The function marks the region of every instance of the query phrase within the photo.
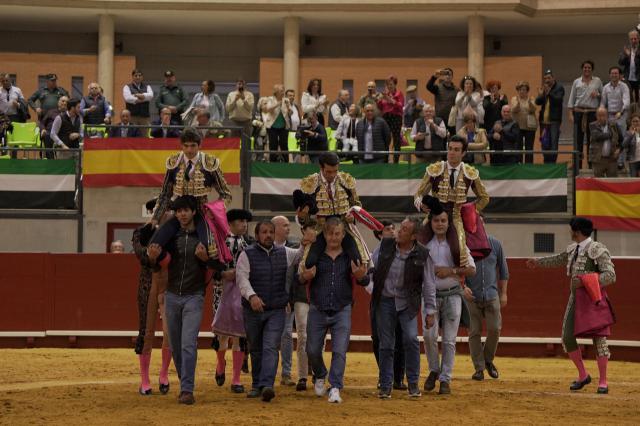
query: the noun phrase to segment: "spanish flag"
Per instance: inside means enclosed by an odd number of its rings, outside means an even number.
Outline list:
[[[162,185],[166,170],[166,161],[169,156],[181,151],[179,139],[109,138],[105,139],[89,139],[85,141],[83,152],[83,183],[85,187],[104,187],[123,186],[158,187]],[[215,156],[221,160],[221,167],[228,185],[238,185],[240,181],[240,139],[236,138],[204,139],[199,150]]]
[[[610,179],[588,178],[576,178],[576,215],[590,218],[593,222],[595,228],[603,230],[615,230],[640,231],[640,179]]]

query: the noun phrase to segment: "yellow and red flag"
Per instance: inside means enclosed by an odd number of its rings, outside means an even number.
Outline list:
[[[640,231],[640,179],[618,179],[582,178],[576,178],[576,215],[590,218],[593,222],[595,228],[603,230],[615,230]]]
[[[162,185],[166,170],[166,161],[169,156],[180,151],[180,140],[173,139],[110,138],[104,139],[89,139],[85,141],[83,152],[83,186],[89,187],[137,186],[142,187],[158,187]],[[203,140],[199,150],[215,156],[221,160],[221,167],[228,185],[238,185],[240,181],[240,138],[212,138]]]

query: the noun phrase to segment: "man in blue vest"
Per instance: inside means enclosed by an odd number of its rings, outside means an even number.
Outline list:
[[[123,95],[126,105],[126,109],[131,112],[131,120],[134,125],[150,125],[150,112],[149,108],[151,99],[153,101],[154,94],[151,86],[143,82],[143,73],[137,69],[132,70],[132,82],[123,87]]]
[[[296,250],[274,245],[275,225],[268,221],[261,221],[256,226],[255,231],[256,243],[246,248],[240,255],[236,263],[236,278],[242,297],[244,323],[251,356],[252,390],[248,393],[247,398],[256,398],[261,396],[263,401],[268,402],[276,396],[273,388],[278,365],[278,353],[286,315],[285,311],[289,298],[286,288],[287,269],[295,260]]]

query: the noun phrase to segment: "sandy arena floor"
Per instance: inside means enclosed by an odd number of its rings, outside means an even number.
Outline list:
[[[609,365],[610,395],[595,395],[597,384],[591,384],[583,392],[571,393],[567,388],[576,371],[567,359],[530,359],[500,358],[495,361],[502,377],[498,380],[471,381],[472,368],[469,358],[464,355],[458,356],[452,384],[453,395],[444,397],[431,393],[410,401],[405,392],[395,391],[391,400],[380,401],[376,396],[377,369],[372,354],[349,353],[342,405],[329,405],[324,398],[317,398],[311,389],[304,393],[276,385],[276,397],[270,404],[229,393],[228,384],[218,388],[213,380],[214,358],[213,350],[201,350],[196,382],[196,405],[180,406],[175,399],[179,388],[175,371],[171,372],[171,392],[164,397],[157,392],[148,398],[137,395],[138,380],[137,359],[132,350],[27,349],[23,350],[0,350],[0,424],[140,424],[254,424],[403,424],[450,423],[503,424],[640,424],[640,364],[613,362]],[[152,372],[158,372],[160,351],[153,351]],[[587,367],[597,383],[597,368],[594,361],[588,360]],[[422,356],[421,388],[425,377],[426,361]],[[243,375],[243,383],[248,387],[251,377]],[[228,376],[230,376],[230,354],[228,354]]]

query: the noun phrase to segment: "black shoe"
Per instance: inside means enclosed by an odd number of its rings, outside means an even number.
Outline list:
[[[226,376],[225,378],[225,373],[223,373],[219,375],[217,374],[215,374],[215,380],[217,385],[219,386],[223,386],[225,382]]]
[[[418,383],[409,383],[408,388],[408,392],[409,396],[414,398],[419,397],[422,395],[419,389],[419,387]]]
[[[484,374],[483,370],[478,370],[471,376],[472,380],[481,381],[485,380],[484,379]]]
[[[247,393],[247,398],[257,398],[261,396],[261,392],[259,389],[253,388]]]
[[[435,389],[436,381],[438,377],[438,373],[434,372],[431,371],[425,381],[424,386],[424,390],[427,391],[431,391]]]
[[[451,391],[450,386],[448,382],[440,382],[439,394],[442,395],[447,394],[451,394]]]
[[[141,386],[139,389],[139,394],[145,396],[147,396],[152,395],[152,389],[150,388],[146,390],[143,390]]]
[[[388,389],[380,388],[378,395],[379,398],[382,399],[390,399],[391,397],[391,389]]]
[[[169,392],[170,386],[170,384],[169,383],[165,384],[159,383],[159,390],[161,394],[165,395]]]
[[[296,385],[296,391],[306,391],[307,389],[307,379],[305,378],[301,378],[303,379],[299,379]]]
[[[597,394],[608,394],[608,385],[607,387],[603,387],[599,386],[597,389]]]
[[[394,382],[393,385],[393,389],[398,390],[407,390],[408,388],[406,384],[403,384],[405,383],[401,381],[399,382]]]
[[[581,389],[586,385],[590,384],[591,382],[591,378],[589,374],[585,379],[581,381],[579,380],[574,381],[570,386],[570,390],[572,391],[576,391]]]
[[[244,393],[245,391],[244,386],[240,384],[240,385],[231,384],[231,391],[234,393]]]
[[[491,378],[497,379],[499,376],[498,370],[492,362],[486,362],[485,365],[488,373]]]
[[[275,393],[272,387],[264,387],[261,393],[262,399],[262,401],[267,402],[269,402],[275,397]]]

